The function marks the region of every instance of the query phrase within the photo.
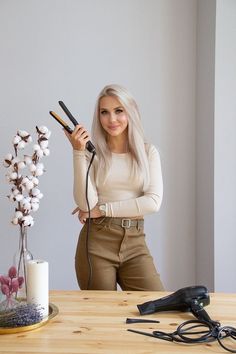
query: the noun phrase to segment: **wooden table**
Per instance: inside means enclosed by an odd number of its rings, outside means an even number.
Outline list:
[[[51,291],[50,296],[50,302],[56,305],[59,309],[59,314],[45,325],[35,330],[21,333],[0,335],[0,353],[9,354],[29,353],[33,354],[58,353],[68,354],[72,353],[95,354],[144,354],[159,353],[163,354],[170,353],[226,353],[217,342],[205,344],[187,345],[178,344],[140,335],[126,331],[129,328],[152,332],[154,330],[172,331],[176,329],[177,325],[186,320],[195,318],[191,313],[173,312],[169,313],[163,312],[144,317],[161,320],[159,324],[125,324],[126,317],[138,318],[139,313],[136,305],[165,296],[168,293],[156,292],[127,292],[93,291]],[[210,294],[211,303],[205,308],[212,319],[220,321],[222,325],[231,325],[236,327],[236,295],[228,294]]]

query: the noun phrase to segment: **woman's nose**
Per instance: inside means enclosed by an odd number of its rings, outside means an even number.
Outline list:
[[[115,121],[116,120],[116,116],[115,113],[111,113],[109,119],[110,117],[110,121]]]

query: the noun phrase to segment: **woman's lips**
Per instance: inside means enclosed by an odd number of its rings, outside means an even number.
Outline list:
[[[120,127],[117,125],[113,126],[112,124],[112,126],[108,126],[108,127],[110,130],[114,130]]]

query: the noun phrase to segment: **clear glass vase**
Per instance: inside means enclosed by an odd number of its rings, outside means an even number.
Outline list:
[[[27,262],[33,259],[33,256],[27,247],[27,227],[20,225],[20,229],[19,246],[18,250],[14,256],[14,264],[17,270],[18,276],[18,277],[22,276],[24,279],[24,281],[21,287],[18,291],[16,295],[16,299],[18,299],[22,301],[26,301],[27,295]]]
[[[3,312],[10,310],[17,307],[20,304],[18,300],[17,300],[13,297],[13,293],[12,295],[8,296],[5,300],[0,303],[0,313]]]

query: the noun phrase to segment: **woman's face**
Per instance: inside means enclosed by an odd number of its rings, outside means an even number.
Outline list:
[[[116,137],[122,134],[126,134],[127,133],[128,121],[128,116],[120,102],[114,97],[110,96],[105,96],[100,99],[99,112],[100,121],[103,128],[111,137]]]

